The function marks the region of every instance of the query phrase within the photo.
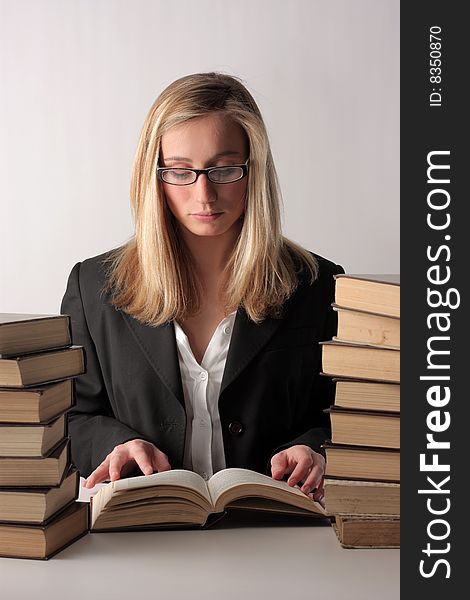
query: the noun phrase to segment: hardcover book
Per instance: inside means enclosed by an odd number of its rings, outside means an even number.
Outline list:
[[[292,515],[324,517],[326,513],[322,506],[301,492],[298,487],[290,487],[286,482],[274,480],[270,477],[247,469],[228,468],[217,472],[207,482],[196,473],[184,470],[172,470],[147,476],[133,477],[112,482],[101,488],[97,494],[91,498],[91,530],[96,531],[170,527],[205,527],[218,520],[231,508]]]
[[[334,406],[324,411],[330,414],[332,432],[331,439],[332,443],[400,449],[400,417],[399,413],[389,412],[379,412],[352,410],[345,409]]]
[[[70,323],[70,317],[66,315],[40,315],[32,314],[0,313],[0,357],[20,354],[67,346],[71,344]]]
[[[66,437],[44,457],[0,457],[0,486],[17,487],[58,487],[61,483],[69,463],[69,441]]]
[[[79,375],[85,372],[84,354],[82,346],[71,346],[61,350],[35,353],[0,359],[0,386],[11,387],[23,387],[67,378]]]
[[[373,313],[350,309],[333,304],[333,308],[337,314],[338,319],[337,334],[333,339],[339,341],[370,345],[375,345],[398,349],[400,348],[400,318],[373,314]]]
[[[73,502],[68,508],[62,511],[45,525],[35,525],[19,523],[0,523],[0,556],[17,558],[41,559],[46,560],[65,548],[88,532],[88,504],[84,503]]]
[[[43,424],[18,424],[0,423],[0,456],[4,456],[19,457],[23,456],[30,457],[36,457],[44,456],[64,438],[66,434],[66,422],[65,413],[49,423]]]
[[[6,423],[45,423],[50,421],[73,406],[75,401],[73,385],[73,379],[67,379],[56,383],[27,388],[0,388],[0,421]]]
[[[395,449],[389,449],[325,443],[324,446],[326,454],[326,477],[331,477],[345,479],[355,479],[377,481],[400,482],[400,451]]]
[[[400,484],[396,483],[372,481],[364,481],[326,478],[324,482],[324,497],[325,507],[328,512],[332,514],[385,514],[398,516],[400,513]]]
[[[400,412],[400,387],[399,383],[388,383],[364,380],[333,378],[336,384],[335,399],[334,406],[351,409],[378,411]]]
[[[335,520],[334,529],[343,548],[399,548],[400,544],[400,518],[387,515],[335,515]]]
[[[342,307],[360,310],[393,317],[400,317],[400,279],[398,275],[364,275],[338,274],[334,276],[335,278],[335,303]]]
[[[41,488],[0,488],[0,522],[10,522],[40,524],[45,524],[66,506],[77,498],[79,481],[78,471],[71,467],[66,476],[59,487]]]
[[[321,342],[322,348],[322,369],[324,374],[335,377],[345,377],[374,380],[396,383],[400,381],[400,351],[396,349],[386,348],[378,346],[363,345],[334,341]]]

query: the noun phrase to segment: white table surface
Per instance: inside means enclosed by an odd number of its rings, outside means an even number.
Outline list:
[[[236,600],[265,598],[271,600],[290,598],[333,600],[399,599],[399,551],[386,549],[359,550],[342,548],[327,521],[322,520],[313,525],[274,525],[271,517],[261,517],[261,524],[253,524],[251,518],[232,516],[212,529],[88,534],[48,561],[9,559],[0,558],[0,596],[6,600],[54,600],[63,598],[67,600],[123,599],[202,600]]]

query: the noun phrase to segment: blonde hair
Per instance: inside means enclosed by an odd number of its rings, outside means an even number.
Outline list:
[[[280,212],[281,196],[266,129],[259,109],[250,93],[237,78],[222,73],[200,73],[183,77],[170,84],[155,101],[144,123],[134,161],[131,185],[131,203],[136,233],[127,243],[113,251],[108,258],[106,291],[111,291],[111,304],[149,326],[157,326],[173,320],[181,321],[200,310],[201,288],[193,267],[190,254],[178,232],[175,220],[167,206],[162,186],[156,174],[163,134],[175,125],[215,112],[225,115],[241,126],[249,141],[249,172],[245,213],[241,231],[225,270],[224,294],[226,315],[242,306],[252,321],[259,322],[268,316],[280,317],[282,306],[298,285],[300,271],[306,271],[313,283],[318,273],[318,264],[311,254],[293,242],[282,236]]]

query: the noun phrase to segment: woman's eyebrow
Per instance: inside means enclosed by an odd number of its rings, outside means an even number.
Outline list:
[[[209,163],[219,159],[220,158],[228,156],[241,156],[242,154],[238,151],[226,150],[228,151],[223,151],[215,155],[208,161]],[[170,157],[164,157],[163,160],[164,162],[171,161],[177,162],[178,161],[191,163],[193,160],[187,157],[177,156],[172,156]]]
[[[191,161],[191,159],[185,157],[177,156],[174,156],[170,157],[163,157],[164,162],[171,161],[192,162]]]
[[[219,153],[212,157],[210,161],[211,162],[220,158],[227,156],[240,156],[243,154],[238,151],[228,150]]]

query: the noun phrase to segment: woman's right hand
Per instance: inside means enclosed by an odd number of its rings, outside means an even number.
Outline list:
[[[89,476],[84,483],[84,487],[88,489],[92,488],[97,484],[108,480],[113,481],[118,480],[121,476],[125,476],[129,474],[138,466],[144,475],[149,475],[156,471],[158,472],[171,470],[167,455],[161,451],[151,443],[141,439],[134,439],[115,447],[112,451],[105,459]]]

